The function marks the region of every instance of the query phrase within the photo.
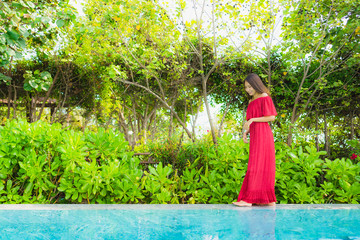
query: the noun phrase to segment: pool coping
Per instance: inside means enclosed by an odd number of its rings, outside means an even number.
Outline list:
[[[251,207],[238,207],[231,204],[0,204],[0,210],[239,210],[262,209],[286,209],[290,210],[305,209],[324,209],[328,210],[345,209],[360,209],[360,204],[279,204],[274,207],[255,206]]]

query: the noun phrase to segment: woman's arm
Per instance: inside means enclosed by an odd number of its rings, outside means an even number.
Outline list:
[[[268,122],[273,121],[275,120],[275,116],[271,115],[273,116],[267,116],[256,118],[252,118],[246,122],[245,121],[244,128],[245,130],[249,130],[250,126],[252,122]]]

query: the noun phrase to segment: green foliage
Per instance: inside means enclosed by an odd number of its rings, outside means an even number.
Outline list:
[[[30,124],[23,120],[8,122],[0,130],[1,141],[0,152],[1,160],[0,167],[2,183],[0,185],[6,184],[6,188],[1,190],[0,202],[17,203],[29,202],[46,203],[54,196],[54,191],[58,177],[58,169],[61,164],[54,148],[59,142],[61,137],[60,132],[61,127],[58,123],[53,125],[49,129],[49,125],[41,122]]]
[[[178,196],[178,184],[179,178],[176,172],[172,175],[173,170],[171,165],[165,166],[160,162],[155,168],[150,166],[149,168],[149,172],[144,172],[145,174],[142,180],[142,185],[144,188],[144,193],[150,203],[179,203]]]
[[[360,201],[360,178],[359,173],[360,167],[360,163],[354,165],[351,160],[342,158],[344,159],[336,159],[332,161],[327,159],[325,163],[326,171],[325,177],[327,181],[322,185],[328,197],[334,196],[334,200],[338,202],[358,204]]]
[[[219,141],[218,148],[214,147],[209,139],[202,139],[195,143],[185,144],[176,150],[176,155],[168,145],[161,143],[155,148],[150,148],[150,151],[156,150],[156,156],[162,156],[161,161],[165,162],[186,163],[184,168],[178,170],[181,171],[181,202],[188,203],[227,203],[236,200],[245,173],[248,156],[248,146],[239,141],[232,139],[231,134],[225,134]],[[322,151],[318,152],[314,146],[303,143],[292,148],[282,143],[276,143],[276,160],[277,164],[275,189],[277,198],[280,203],[336,203],[340,202],[349,203],[355,203],[360,200],[359,196],[360,192],[359,188],[360,178],[356,175],[360,170],[360,164],[353,164],[349,158],[345,161],[322,159],[326,152]],[[331,173],[332,169],[337,169],[340,173]],[[168,154],[161,155],[162,151]]]
[[[21,59],[24,55],[26,49],[36,48],[40,47],[42,52],[50,50],[49,45],[51,44],[55,45],[54,41],[62,32],[62,27],[67,26],[76,18],[74,9],[68,5],[67,1],[45,1],[41,0],[23,1],[17,1],[5,0],[0,2],[0,67],[6,66],[14,59]],[[56,22],[57,27],[53,27],[55,22]]]
[[[85,133],[61,128],[60,124],[50,125],[40,121],[30,124],[23,120],[7,122],[0,130],[1,143],[0,148],[0,164],[1,169],[0,176],[1,202],[21,203],[26,202],[46,203],[61,202],[82,202],[85,198],[87,202],[109,203],[118,201],[135,202],[143,197],[135,187],[140,185],[140,179],[143,173],[138,167],[139,162],[136,158],[132,158],[132,153],[128,151],[128,145],[124,140],[123,135],[117,132],[106,131],[100,128],[98,134],[89,131]],[[124,190],[126,182],[131,183],[131,187]]]
[[[317,189],[321,176],[323,161],[319,157],[327,153],[322,151],[317,152],[316,148],[307,146],[305,147],[306,151],[305,152],[302,146],[292,149],[284,144],[277,144],[276,147],[277,164],[276,181],[276,192],[280,203],[323,203],[322,196]]]
[[[48,91],[51,84],[53,80],[50,73],[46,71],[41,72],[37,70],[33,72],[31,71],[27,71],[24,75],[24,80],[25,78],[24,85],[24,90],[29,91],[35,90],[39,92],[42,91]]]
[[[250,72],[257,72],[269,86],[279,113],[285,115],[276,122],[283,131],[275,138],[279,140],[292,135],[294,144],[299,139],[297,133],[307,131],[313,134],[316,127],[321,135],[325,118],[331,129],[329,159],[345,157],[350,144],[346,143],[351,131],[351,139],[359,138],[359,44],[359,7],[356,1],[303,0],[295,1],[252,1],[248,2],[232,0],[208,2],[212,9],[211,20],[201,19],[201,9],[183,1],[173,1],[171,5],[164,2],[136,0],[112,1],[85,1],[83,5],[84,16],[76,18],[74,8],[69,5],[70,1],[48,1],[38,0],[20,1],[2,0],[0,5],[0,78],[2,99],[8,99],[8,109],[2,109],[2,114],[10,118],[29,116],[30,121],[37,120],[38,105],[48,90],[47,104],[56,104],[55,112],[52,116],[52,121],[63,121],[63,107],[82,108],[79,112],[87,111],[85,124],[94,120],[98,126],[121,126],[126,138],[133,147],[138,143],[162,135],[170,135],[182,126],[186,130],[190,119],[202,107],[203,93],[210,95],[209,100],[221,106],[222,113],[227,112],[224,129],[229,129],[229,119],[238,120],[247,103],[241,80]],[[201,155],[191,153],[198,150],[198,146],[184,145],[173,143],[163,142],[172,149],[157,154],[156,158],[165,165],[170,164],[181,173],[187,164],[187,159],[191,163]],[[189,10],[197,12],[198,19],[189,21],[181,15]],[[56,82],[50,90],[51,78],[45,79],[48,71]],[[320,115],[315,127],[315,111]],[[325,148],[324,142],[320,139],[320,150]],[[349,118],[355,120],[350,130]],[[274,35],[280,30],[281,39]],[[196,139],[188,130],[189,137]],[[25,56],[30,60],[22,62]],[[48,112],[44,110],[42,117]]]
[[[82,132],[62,128],[60,124],[50,124],[40,121],[30,124],[23,120],[11,120],[0,126],[0,202],[5,203],[168,203],[229,203],[236,200],[247,168],[248,146],[241,141],[234,139],[231,134],[224,134],[219,140],[218,146],[213,145],[209,135],[195,143],[185,142],[181,145],[177,145],[176,154],[166,156],[175,159],[160,158],[155,166],[148,166],[147,170],[140,165],[140,160],[134,156],[122,134],[115,130],[106,130],[100,127],[97,132],[86,130]],[[277,166],[275,190],[279,203],[360,203],[360,163],[346,159],[324,160],[320,158],[327,152],[318,152],[314,146],[300,146],[291,148],[281,143],[276,143],[276,156]],[[157,145],[149,151],[158,150],[158,154],[175,148],[169,149],[169,145]],[[169,162],[182,163],[173,165]]]
[[[11,81],[11,77],[5,75],[1,73],[0,74],[0,80],[4,82],[8,85],[9,85]]]

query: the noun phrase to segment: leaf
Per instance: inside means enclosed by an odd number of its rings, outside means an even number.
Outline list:
[[[359,31],[360,33],[360,26],[358,26],[355,31],[356,36],[358,34],[360,34]]]
[[[6,43],[6,39],[4,35],[0,35],[0,44],[5,44]]]
[[[295,159],[299,159],[298,158],[294,153],[290,152],[288,154],[291,158]]]
[[[12,2],[12,7],[19,8],[23,8],[23,7],[20,3]]]
[[[61,19],[60,19],[56,21],[56,25],[60,28],[64,26],[65,25],[65,21]]]
[[[17,41],[18,45],[22,48],[25,48],[26,47],[26,43],[24,39],[22,38],[21,38]]]
[[[77,199],[79,195],[77,191],[74,191],[76,192],[72,195],[71,199],[73,200],[76,200]]]
[[[8,47],[6,51],[9,56],[15,56],[16,54],[17,53],[13,50],[9,48]]]
[[[12,80],[12,78],[1,73],[0,74],[0,79],[1,81],[8,82]]]
[[[23,57],[21,53],[22,52],[16,52],[15,55],[16,60],[17,59],[21,59]]]
[[[42,17],[41,19],[42,23],[47,24],[52,20],[48,17]]]
[[[138,30],[140,30],[140,25],[137,25],[136,28]]]
[[[65,198],[65,199],[69,199],[71,197],[71,193],[67,192],[66,191]]]
[[[103,188],[100,193],[101,196],[105,197],[107,193],[106,189],[104,188]]]
[[[42,78],[46,79],[44,80],[52,79],[51,74],[49,72],[45,71],[42,71],[44,72],[40,72],[42,73],[40,74]]]
[[[24,87],[23,87],[25,91],[31,91],[33,89],[29,83],[24,83]]]
[[[24,193],[26,194],[31,193],[32,190],[34,186],[33,182],[30,182],[25,189]]]
[[[7,182],[6,189],[9,191],[11,188],[13,183],[12,180],[8,180]]]
[[[30,80],[29,83],[32,88],[37,88],[38,86],[37,82],[34,80]]]
[[[27,5],[31,8],[35,8],[34,2],[33,4],[31,1],[27,1]]]
[[[86,183],[81,187],[80,192],[85,193],[91,186],[90,187],[89,183]]]
[[[339,183],[340,185],[345,191],[349,191],[350,187],[351,187],[350,183],[349,183],[346,181],[342,179],[339,179]]]
[[[45,83],[41,85],[41,90],[46,91],[48,91],[50,87],[51,86],[47,83]]]

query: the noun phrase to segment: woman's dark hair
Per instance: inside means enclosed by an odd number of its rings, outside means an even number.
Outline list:
[[[269,90],[263,83],[258,75],[254,73],[251,73],[245,78],[244,83],[247,82],[253,87],[256,92],[261,93],[267,93],[270,97],[270,92]]]

